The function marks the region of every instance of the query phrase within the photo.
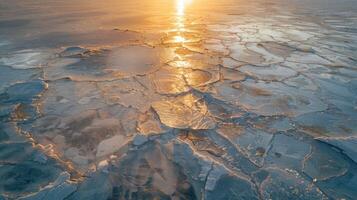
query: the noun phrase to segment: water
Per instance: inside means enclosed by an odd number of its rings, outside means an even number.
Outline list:
[[[297,1],[261,0],[246,1],[240,0],[205,1],[201,0],[105,1],[19,1],[0,0],[0,199],[207,199],[357,199],[357,124],[357,71],[356,67],[357,31],[357,2],[353,0],[336,1],[330,0]]]

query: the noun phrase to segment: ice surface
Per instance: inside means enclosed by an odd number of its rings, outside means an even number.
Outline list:
[[[288,68],[276,65],[272,65],[265,67],[261,67],[245,65],[245,66],[240,67],[239,70],[245,73],[250,76],[254,77],[260,80],[273,81],[281,81],[290,77],[294,76],[298,73]]]
[[[356,126],[357,114],[357,59],[356,55],[357,39],[355,0],[346,0],[342,2],[316,0],[288,1],[273,0],[261,1],[202,0],[184,1],[86,1],[80,0],[72,2],[50,1],[40,3],[33,1],[4,0],[0,10],[0,199],[64,199],[68,200],[161,199],[210,199],[214,200],[245,199],[355,199],[357,189]]]
[[[182,129],[211,129],[215,127],[215,122],[209,114],[205,103],[203,99],[194,95],[190,94],[181,97],[175,100],[154,102],[152,105],[154,110],[156,111],[162,123],[170,127]]]
[[[13,67],[15,69],[24,69],[39,68],[46,67],[48,62],[51,57],[53,57],[53,53],[51,51],[41,50],[35,50],[29,49],[31,50],[25,50],[19,51],[11,55],[1,58],[0,61],[1,64]]]
[[[356,143],[356,137],[352,137],[330,138],[326,138],[322,137],[318,139],[327,143],[335,146],[339,148],[355,162],[357,160],[355,152],[356,151],[354,147],[355,147]]]
[[[246,81],[238,82],[230,85],[225,83],[217,87],[218,93],[218,98],[223,99],[255,113],[268,116],[277,115],[282,115],[295,116],[316,111],[322,111],[327,109],[327,105],[318,98],[313,92],[307,91],[300,91],[295,88],[286,86],[285,84],[278,82],[274,82],[254,81],[248,80]]]
[[[183,76],[183,73],[176,69],[170,69],[172,68],[164,69],[158,71],[152,74],[151,79],[154,85],[157,92],[161,94],[178,94],[186,92],[188,92],[190,89],[185,80]]]
[[[135,75],[146,74],[155,71],[160,64],[166,63],[170,58],[170,50],[168,49],[154,48],[142,46],[126,46],[128,47],[123,47],[113,50],[108,57],[108,61],[107,65],[109,65],[107,70],[111,70],[125,75]]]
[[[312,185],[309,181],[305,180],[300,176],[292,171],[286,171],[272,168],[267,170],[269,175],[261,184],[261,190],[265,191],[262,196],[267,199],[309,199],[328,199],[316,186]]]
[[[338,151],[332,150],[327,146],[323,144],[318,143],[312,146],[311,154],[308,156],[304,162],[303,171],[311,177],[316,181],[325,180],[323,179],[328,179],[335,176],[340,176],[346,173],[349,167],[348,162],[341,158]]]

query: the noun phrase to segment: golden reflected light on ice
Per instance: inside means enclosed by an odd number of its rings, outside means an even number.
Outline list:
[[[177,43],[185,43],[186,41],[186,39],[183,35],[182,37],[182,32],[185,31],[185,26],[184,22],[185,18],[185,9],[187,5],[192,1],[190,0],[177,0],[176,7],[176,22],[175,27],[177,31],[177,36],[174,37],[174,41]]]
[[[177,15],[182,16],[185,14],[185,9],[186,5],[191,3],[191,0],[177,0],[177,4],[176,8],[177,12]]]

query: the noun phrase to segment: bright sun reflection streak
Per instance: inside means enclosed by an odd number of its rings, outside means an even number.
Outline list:
[[[177,15],[179,16],[183,16],[185,11],[185,0],[177,0]]]
[[[186,40],[184,37],[183,38],[179,32],[179,35],[175,36],[174,37],[175,42],[178,43],[184,43]]]
[[[178,16],[182,16],[185,15],[185,9],[186,5],[191,3],[192,0],[175,0],[177,1],[176,10]]]
[[[186,42],[186,38],[182,36],[182,32],[186,31],[185,30],[184,20],[185,12],[185,8],[187,4],[191,2],[191,0],[175,0],[177,1],[176,10],[177,20],[176,24],[176,28],[178,32],[178,35],[174,37],[174,39],[176,43],[182,43]]]

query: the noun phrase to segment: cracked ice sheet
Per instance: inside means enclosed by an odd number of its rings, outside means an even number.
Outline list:
[[[321,137],[317,139],[319,140],[335,146],[339,148],[355,162],[357,163],[357,156],[355,147],[357,143],[357,139],[356,137],[352,137],[330,138],[328,138]]]
[[[205,100],[192,94],[188,94],[171,100],[165,101],[158,101],[153,103],[152,106],[157,113],[162,123],[170,127],[184,129],[211,129],[215,127],[215,122],[211,116],[209,115]]]
[[[345,160],[337,150],[331,149],[327,144],[315,142],[312,146],[311,152],[305,159],[303,163],[303,171],[308,175],[314,179],[315,181],[319,181],[329,179],[329,178],[341,176],[347,173],[349,167],[349,163]]]
[[[85,24],[84,29],[106,29],[95,34],[77,34],[71,38],[64,33],[40,35],[42,23],[30,22],[37,30],[30,30],[38,39],[33,42],[33,36],[16,41],[17,45],[24,41],[27,50],[10,52],[0,59],[11,69],[0,75],[6,79],[1,96],[6,105],[5,109],[0,109],[0,120],[12,120],[11,115],[20,113],[12,103],[32,103],[32,97],[42,105],[39,109],[41,113],[36,120],[15,121],[25,128],[34,125],[29,132],[42,144],[54,143],[64,158],[74,162],[77,169],[92,163],[97,166],[97,173],[88,173],[73,195],[67,196],[71,189],[62,194],[68,199],[114,199],[173,198],[199,199],[258,198],[273,198],[325,199],[320,190],[329,198],[352,199],[356,194],[356,165],[348,158],[353,158],[351,147],[355,131],[356,84],[352,81],[356,75],[354,67],[356,59],[354,52],[356,42],[353,12],[337,13],[320,23],[318,18],[323,17],[324,11],[314,12],[315,18],[311,22],[303,16],[289,12],[290,5],[281,7],[277,2],[262,5],[255,1],[242,4],[228,5],[230,11],[218,12],[201,19],[200,14],[191,15],[189,8],[182,22],[184,26],[181,38],[177,38],[180,27],[168,27],[161,22],[175,20],[176,16],[156,16],[148,19],[149,24],[136,27],[156,35],[143,34],[144,42],[156,46],[147,46],[139,41],[129,41],[131,37],[124,38],[130,45],[116,46],[115,39],[135,32],[112,30],[115,26],[135,23],[131,17],[116,20],[126,12],[118,12],[126,4],[102,6],[97,1],[92,9],[82,9],[91,4],[90,0],[76,9],[76,3],[71,4],[71,15],[52,16],[42,22],[51,22],[51,26],[46,26],[46,32],[70,27],[72,32],[74,20]],[[175,128],[169,128],[159,122],[163,114],[177,121],[170,124],[181,129],[196,129],[191,120],[198,116],[198,125],[208,117],[216,124],[210,131],[184,130],[190,132],[182,144]],[[55,59],[27,53],[42,52],[36,49],[41,40],[43,46],[56,44],[65,47],[67,43],[100,44],[110,41],[110,47],[72,47],[52,51],[59,53]],[[11,159],[21,159],[27,156],[16,149],[23,144],[14,144],[14,149],[5,145],[1,155],[15,152]],[[310,136],[304,134],[317,133],[333,146],[314,145]],[[181,99],[192,91],[202,104],[193,106]],[[161,114],[150,107],[153,102],[164,102],[169,104],[161,107]],[[167,48],[173,51],[176,57],[167,59],[160,52]],[[131,138],[137,138],[136,132],[143,134],[145,139],[134,142],[135,146],[131,146]],[[44,71],[44,81],[31,82],[38,79],[37,70]],[[255,172],[264,170],[268,177],[255,177]],[[46,81],[49,87],[43,95],[38,95]],[[45,180],[40,188],[55,180],[52,174],[50,180]],[[37,67],[19,72],[16,67]],[[44,156],[36,156],[36,162],[44,162]],[[171,115],[170,108],[184,111]],[[162,70],[163,63],[175,69]],[[48,190],[30,190],[40,195]],[[11,77],[19,74],[18,79],[7,79],[7,72]],[[6,19],[2,19],[0,25],[9,24]],[[0,140],[7,137],[0,131]],[[219,16],[219,22],[209,20]],[[5,27],[5,32],[10,31],[13,27]],[[257,66],[247,67],[248,62]],[[24,145],[27,151],[32,145]],[[255,178],[263,180],[252,183]],[[311,10],[302,9],[306,14]],[[107,13],[110,19],[104,20]],[[16,94],[19,89],[24,92]],[[340,162],[333,163],[334,158]],[[150,12],[151,8],[142,12]]]
[[[319,188],[313,185],[298,174],[293,171],[276,169],[274,168],[268,168],[267,171],[267,176],[265,180],[261,183],[260,190],[262,194],[265,199],[273,199],[277,198],[288,199],[328,199],[322,192]]]
[[[168,62],[168,61],[173,59],[173,55],[172,50],[168,49],[160,48],[154,48],[143,46],[125,46],[127,47],[122,47],[112,50],[108,57],[108,65],[111,66],[107,69],[112,71],[121,73],[125,75],[144,75],[154,71],[161,65]]]
[[[96,160],[104,156],[108,156],[126,146],[128,142],[132,140],[132,135],[136,132],[135,121],[134,121],[137,117],[135,112],[131,112],[122,108],[113,107],[106,109],[101,109],[97,111],[93,110],[85,111],[79,113],[75,113],[71,116],[65,116],[61,117],[53,116],[47,116],[36,121],[32,130],[35,139],[43,144],[53,144],[56,151],[60,155],[65,159],[70,161],[79,169],[85,171]]]
[[[322,111],[327,109],[327,105],[320,100],[313,92],[307,91],[302,91],[292,87],[289,87],[282,83],[276,82],[268,82],[247,80],[239,83],[231,84],[223,83],[217,87],[218,93],[217,98],[225,100],[242,107],[247,110],[266,116],[280,115],[297,116],[316,111]]]
[[[169,143],[162,141],[160,143],[156,142],[149,142],[140,148],[131,150],[120,160],[112,163],[112,167],[108,169],[112,177],[112,184],[118,187],[121,193],[117,194],[120,198],[124,198],[124,195],[133,196],[153,198],[165,198],[178,196],[182,197],[186,197],[189,199],[196,199],[197,197],[195,191],[196,190],[194,182],[189,180],[188,173],[184,170],[188,169],[181,163],[176,161],[174,157],[183,152],[173,153],[176,149],[171,142]],[[145,187],[145,191],[141,189]]]
[[[153,85],[154,85],[157,92],[161,94],[178,94],[186,92],[188,92],[190,89],[185,80],[183,76],[183,72],[179,70],[169,68],[160,70],[150,75],[150,79],[152,80]]]
[[[22,70],[14,69],[11,67],[3,65],[0,65],[0,72],[1,70],[0,77],[0,92],[5,89],[5,88],[18,82],[24,82],[29,81],[33,79],[40,78],[41,74],[41,71],[37,69]]]
[[[150,87],[151,85],[145,83],[145,78],[125,78],[119,80],[104,82],[106,81],[97,83],[97,86],[100,91],[103,98],[107,104],[112,105],[119,104],[126,107],[132,107],[141,111],[142,112],[149,110],[151,103],[155,101],[163,99],[164,98],[154,92],[154,88]]]
[[[74,46],[75,47],[69,47],[60,52],[58,57],[47,64],[51,67],[45,70],[45,78],[52,80],[64,78],[68,78],[79,81],[88,81],[115,80],[124,77],[129,77],[137,75],[144,75],[152,73],[157,70],[162,65],[173,59],[173,52],[171,49],[163,48],[154,48],[146,46],[136,45],[127,45],[129,46],[117,47],[108,47],[86,48]]]
[[[183,67],[174,67],[164,66],[157,71],[149,75],[151,82],[157,93],[165,95],[176,95],[187,92],[191,90],[191,88],[199,89],[203,86],[210,84],[219,80],[219,73],[216,71],[208,71],[197,69],[191,69]]]
[[[241,149],[248,158],[258,166],[262,166],[267,152],[270,148],[271,142],[273,138],[273,134],[268,134],[264,132],[255,130],[246,130],[242,135],[236,138],[237,147]]]
[[[33,124],[31,130],[36,140],[43,144],[53,144],[56,151],[66,159],[71,160],[79,169],[87,169],[90,164],[97,158],[109,155],[119,150],[131,140],[131,136],[136,132],[136,124],[138,117],[137,111],[120,105],[111,105],[106,104],[105,99],[94,83],[76,82],[65,80],[51,82],[49,91],[43,97],[42,110],[44,115],[36,120]]]
[[[17,199],[31,193],[36,193],[40,187],[44,187],[57,178],[63,170],[63,168],[56,160],[49,156],[45,155],[45,154],[38,145],[33,144],[28,138],[20,134],[19,131],[14,123],[1,123],[0,124],[0,154],[1,162],[0,173],[1,177],[4,177],[0,184],[0,193],[6,197]],[[14,174],[18,174],[15,179]]]
[[[54,52],[49,49],[39,50],[33,49],[30,49],[26,50],[22,50],[14,53],[10,55],[7,55],[1,58],[0,59],[0,64],[10,66],[15,69],[22,69],[41,68],[46,67],[50,59],[55,57],[55,52]]]
[[[249,179],[245,176],[239,172],[232,174],[225,166],[218,163],[214,163],[206,156],[202,154],[198,151],[191,149],[190,146],[185,144],[178,141],[174,141],[173,151],[172,152],[174,157],[174,162],[183,167],[183,171],[195,180],[194,182],[199,182],[193,185],[199,185],[203,184],[205,192],[204,193],[204,197],[207,199],[225,199],[230,196],[234,196],[240,198],[257,199],[257,192]],[[236,193],[232,188],[237,189],[242,192]],[[226,185],[227,182],[231,184]],[[222,190],[227,192],[221,192]]]
[[[273,81],[281,81],[290,77],[296,76],[298,74],[294,70],[284,67],[278,65],[260,66],[262,67],[246,65],[239,68],[239,70],[250,76],[257,78],[258,80]]]

